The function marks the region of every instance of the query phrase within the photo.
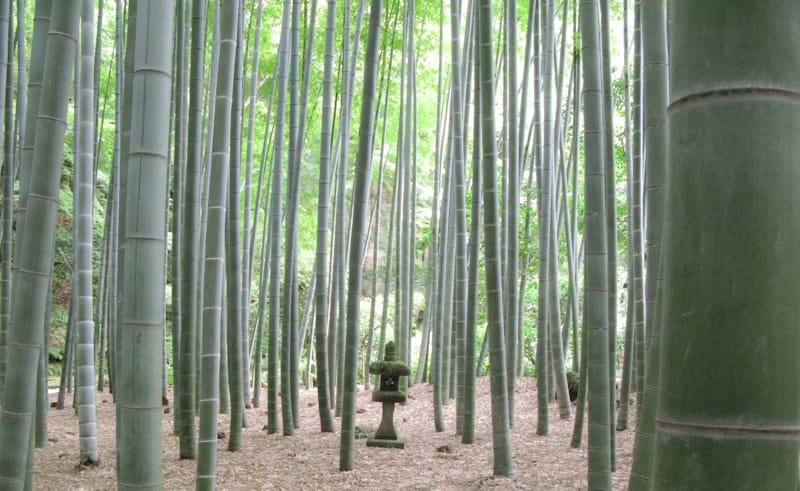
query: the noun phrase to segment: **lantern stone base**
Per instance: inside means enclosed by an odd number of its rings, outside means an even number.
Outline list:
[[[387,448],[392,448],[405,449],[405,440],[401,437],[398,436],[396,439],[387,439],[369,438],[366,444],[368,447]]]

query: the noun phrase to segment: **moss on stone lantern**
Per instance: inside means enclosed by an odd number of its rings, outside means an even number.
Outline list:
[[[373,362],[369,368],[369,372],[380,376],[379,389],[373,391],[372,400],[382,403],[382,419],[374,437],[368,439],[367,446],[389,448],[404,448],[405,442],[403,438],[398,435],[395,429],[393,419],[395,404],[405,402],[407,398],[407,392],[400,388],[399,380],[401,376],[410,376],[410,370],[406,364],[397,359],[395,344],[391,341],[385,345],[384,360]]]

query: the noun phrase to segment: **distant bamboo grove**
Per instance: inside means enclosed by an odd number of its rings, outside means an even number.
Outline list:
[[[800,29],[800,4],[783,0],[496,0],[282,0],[0,0],[0,197],[0,490],[36,489],[34,449],[48,445],[50,352],[62,357],[56,411],[72,391],[80,444],[75,465],[107,465],[98,443],[96,393],[110,391],[116,408],[116,477],[119,490],[162,489],[162,439],[178,438],[178,458],[196,461],[196,489],[215,489],[216,478],[219,414],[230,414],[226,449],[246,452],[241,433],[250,407],[263,407],[266,431],[290,438],[302,424],[341,434],[338,469],[355,469],[356,394],[378,384],[368,369],[391,339],[413,375],[401,378],[401,388],[430,383],[434,394],[430,431],[455,433],[466,446],[476,441],[476,376],[490,377],[493,476],[514,476],[513,438],[548,439],[550,406],[575,424],[569,446],[581,449],[586,427],[586,482],[590,490],[611,489],[618,456],[616,433],[636,431],[629,489],[797,489],[800,485],[800,247]],[[515,400],[518,378],[536,376],[536,433],[511,432],[520,416]],[[300,420],[300,390],[316,390],[319,420]],[[455,404],[455,426],[445,425],[443,407]],[[172,435],[161,434],[164,417],[172,418]]]

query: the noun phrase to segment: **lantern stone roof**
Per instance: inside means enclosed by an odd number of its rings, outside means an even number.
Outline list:
[[[409,376],[411,372],[408,366],[403,361],[397,360],[395,343],[391,341],[385,345],[385,359],[371,363],[369,367],[369,372],[373,374],[392,377]]]

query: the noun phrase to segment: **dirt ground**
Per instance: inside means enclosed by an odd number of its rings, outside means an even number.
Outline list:
[[[580,450],[569,447],[573,422],[560,420],[556,404],[550,407],[550,434],[545,437],[536,436],[536,392],[534,379],[518,380],[516,395],[516,422],[513,432],[514,478],[492,478],[492,454],[491,421],[488,376],[478,379],[476,407],[476,443],[464,446],[455,434],[455,401],[445,407],[445,433],[435,433],[433,425],[432,389],[424,383],[409,389],[409,404],[396,409],[396,428],[407,441],[405,450],[367,448],[364,439],[357,440],[354,459],[356,471],[338,472],[339,433],[320,434],[315,391],[301,391],[301,426],[292,437],[269,435],[262,429],[266,423],[265,405],[247,412],[248,427],[243,430],[243,451],[234,453],[227,451],[227,440],[221,440],[218,453],[217,488],[227,490],[285,489],[535,489],[559,490],[586,488],[586,437]],[[97,393],[98,427],[102,466],[91,469],[75,469],[78,458],[77,420],[72,410],[57,411],[52,408],[49,415],[49,446],[35,451],[35,489],[54,490],[115,490],[114,407],[109,393]],[[164,415],[162,426],[163,473],[165,490],[193,490],[196,461],[178,460],[178,438],[173,435],[172,413]],[[613,476],[614,489],[625,489],[629,472],[634,435],[631,429],[617,433],[617,469]],[[371,402],[369,392],[360,391],[357,403],[357,425],[376,428],[380,420],[380,404]],[[219,428],[227,434],[228,418],[221,414]],[[448,444],[450,453],[438,452],[437,448]]]

